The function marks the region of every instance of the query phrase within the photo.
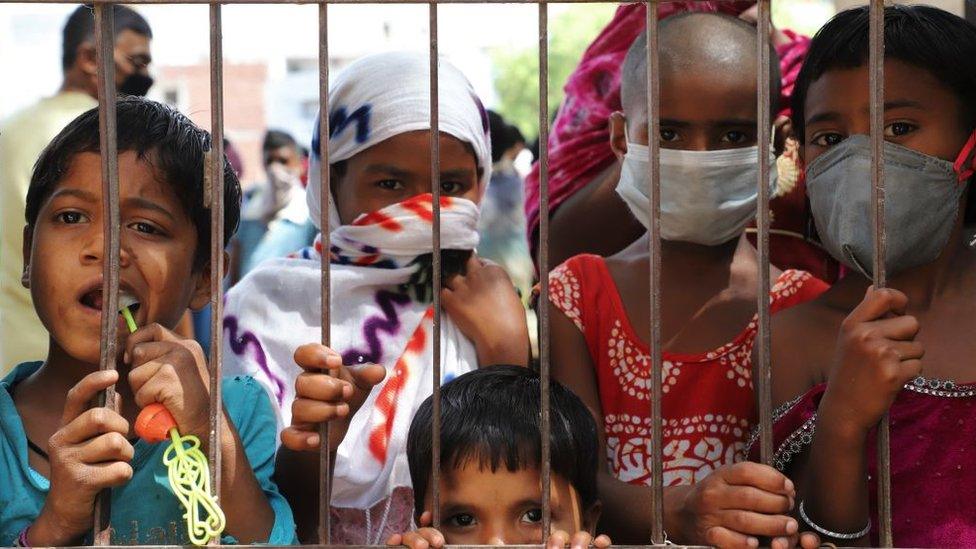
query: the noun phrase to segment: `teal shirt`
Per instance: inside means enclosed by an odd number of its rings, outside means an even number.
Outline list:
[[[182,507],[169,487],[167,471],[161,460],[167,443],[151,444],[140,440],[134,444],[133,477],[127,485],[112,490],[112,544],[189,545]],[[49,490],[49,481],[29,466],[26,433],[11,396],[11,388],[37,370],[41,362],[19,364],[0,384],[0,546],[13,546],[19,533],[38,516]],[[276,428],[276,419],[264,390],[250,377],[226,378],[222,383],[224,408],[236,427],[247,457],[274,513],[275,521],[267,543],[278,545],[297,543],[293,516],[290,508],[273,481]],[[234,543],[233,539],[225,535],[223,543]]]

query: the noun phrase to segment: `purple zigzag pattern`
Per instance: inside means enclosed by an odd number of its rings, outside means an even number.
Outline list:
[[[223,329],[229,332],[228,339],[232,351],[239,356],[245,356],[248,347],[252,347],[254,357],[258,365],[275,387],[275,396],[280,408],[283,403],[285,385],[283,381],[274,374],[268,366],[266,354],[257,336],[252,331],[245,331],[238,336],[239,322],[236,316],[226,314],[223,323]]]
[[[377,304],[383,312],[383,316],[372,316],[363,323],[363,336],[369,349],[367,350],[353,348],[342,353],[343,364],[349,365],[354,364],[381,363],[383,352],[382,346],[379,340],[379,332],[384,332],[390,335],[394,335],[399,331],[401,324],[396,311],[396,305],[402,306],[410,302],[409,295],[393,292],[381,290],[376,293],[375,299]]]

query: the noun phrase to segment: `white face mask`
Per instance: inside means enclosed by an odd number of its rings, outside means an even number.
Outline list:
[[[711,246],[724,243],[738,237],[756,214],[758,167],[758,146],[712,151],[692,151],[660,148],[661,237],[666,240],[688,242]],[[617,190],[636,218],[648,229],[650,224],[650,203],[648,195],[649,155],[647,146],[628,142]],[[770,189],[775,189],[775,160],[771,154]]]

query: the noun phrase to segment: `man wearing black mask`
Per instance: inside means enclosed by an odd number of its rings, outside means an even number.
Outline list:
[[[92,7],[83,5],[74,10],[64,26],[62,59],[63,81],[57,94],[43,99],[0,123],[0,259],[0,359],[0,375],[4,372],[5,365],[16,364],[33,356],[42,356],[47,352],[48,336],[33,310],[29,293],[21,283],[22,273],[21,254],[26,192],[35,161],[49,141],[74,118],[97,105],[97,85],[94,12]],[[151,60],[150,46],[152,32],[146,20],[132,9],[119,5],[114,5],[115,35],[114,59],[116,68],[115,81],[119,94],[145,95],[153,83],[148,71]]]

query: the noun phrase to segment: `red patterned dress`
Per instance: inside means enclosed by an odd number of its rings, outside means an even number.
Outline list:
[[[628,319],[617,288],[601,256],[581,255],[570,259],[550,273],[550,301],[584,334],[596,374],[604,422],[608,462],[615,477],[631,484],[650,484],[651,471],[650,426],[649,348],[643,337],[638,337]],[[751,355],[758,324],[755,317],[734,340],[716,349],[698,354],[663,353],[663,423],[664,485],[668,486],[698,482],[716,468],[742,460],[755,413]],[[813,299],[829,286],[804,271],[786,270],[775,282],[770,295],[772,312]]]

